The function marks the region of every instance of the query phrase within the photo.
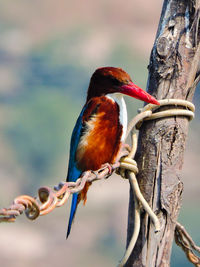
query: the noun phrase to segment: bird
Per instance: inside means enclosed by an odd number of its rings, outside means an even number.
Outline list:
[[[152,104],[159,105],[159,102],[152,96],[133,83],[129,74],[122,69],[117,67],[101,67],[96,70],[91,77],[87,93],[86,103],[85,103],[73,129],[70,146],[70,152],[67,177],[66,182],[75,182],[86,171],[90,170],[94,171],[100,169],[103,164],[114,164],[120,151],[120,149],[125,139],[127,127],[127,110],[123,95],[127,95]],[[91,183],[87,182],[81,192],[73,194],[66,238],[68,238],[78,205],[81,200],[85,203],[87,199],[87,191]]]

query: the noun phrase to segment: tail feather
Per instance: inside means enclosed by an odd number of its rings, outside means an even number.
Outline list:
[[[89,187],[91,184],[90,182],[86,182],[86,183],[83,189],[80,193],[74,193],[72,197],[72,200],[70,214],[69,220],[67,233],[66,237],[67,239],[70,233],[72,224],[74,219],[77,208],[78,205],[80,201],[83,201],[84,206],[85,205],[87,198],[87,192],[89,188]]]
[[[78,193],[74,193],[72,197],[72,201],[70,214],[68,226],[67,235],[66,237],[67,239],[70,233],[73,220],[77,209],[78,201]]]

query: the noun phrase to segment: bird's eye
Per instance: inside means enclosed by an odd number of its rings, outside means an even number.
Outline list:
[[[111,77],[112,81],[113,84],[117,86],[119,86],[123,83],[122,82],[114,77]]]
[[[129,84],[130,80],[126,79],[124,82],[125,84]]]

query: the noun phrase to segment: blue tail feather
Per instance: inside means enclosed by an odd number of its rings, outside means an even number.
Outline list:
[[[78,199],[78,193],[74,193],[72,197],[72,201],[70,214],[68,226],[67,235],[66,237],[67,239],[70,233],[73,220],[76,212]]]
[[[82,170],[78,169],[77,165],[76,156],[76,151],[81,137],[82,131],[82,125],[83,127],[82,120],[83,114],[86,108],[86,105],[85,105],[80,114],[73,131],[71,139],[70,148],[70,157],[69,161],[67,178],[67,182],[75,182],[80,176],[82,172]],[[68,226],[67,235],[66,237],[68,237],[70,233],[73,220],[76,212],[78,200],[78,193],[74,193],[72,197],[72,201],[70,214]]]

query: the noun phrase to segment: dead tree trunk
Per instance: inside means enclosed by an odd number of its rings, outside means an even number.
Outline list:
[[[188,127],[188,119],[184,117],[171,117],[143,123],[140,131],[138,149],[136,156],[136,160],[139,168],[139,173],[137,177],[140,188],[145,198],[158,216],[161,224],[161,231],[156,238],[154,231],[154,227],[144,211],[141,216],[141,230],[135,247],[126,265],[128,267],[133,266],[144,267],[163,266],[170,266],[170,258],[176,220],[178,216],[181,203],[181,197],[183,189],[183,184],[181,181],[181,172]],[[200,0],[165,0],[164,2],[157,34],[150,58],[148,83],[147,87],[149,92],[159,99],[164,99],[168,98],[192,100],[197,81],[199,78],[198,67],[200,56],[200,47],[199,43],[200,35],[199,19],[200,11],[199,13]],[[129,243],[134,226],[134,207],[132,191],[130,191],[130,196],[128,226],[127,244]]]

